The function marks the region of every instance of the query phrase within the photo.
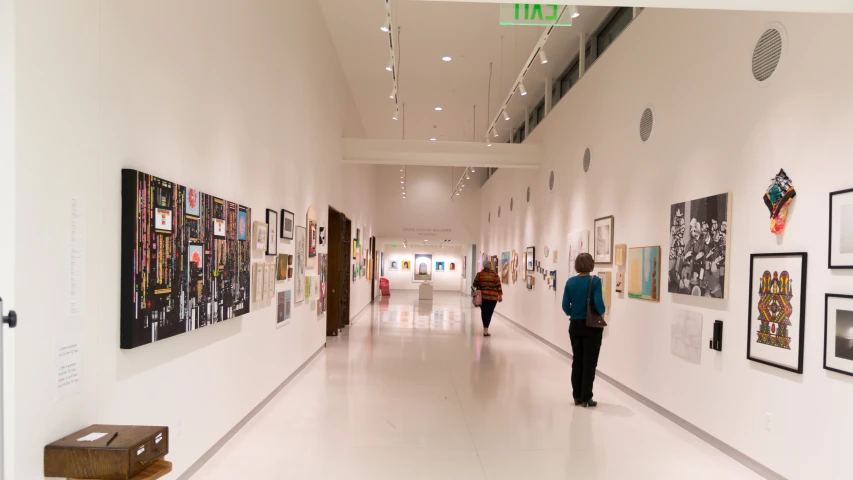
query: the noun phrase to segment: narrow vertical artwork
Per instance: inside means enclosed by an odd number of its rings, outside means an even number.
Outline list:
[[[575,276],[576,272],[574,266],[577,256],[581,253],[589,253],[590,234],[590,230],[579,230],[581,231],[576,231],[569,234],[569,253],[568,257],[569,267],[569,277]]]
[[[292,290],[287,290],[283,293],[285,293],[285,307],[284,320],[289,320],[291,317],[292,309],[291,305],[292,297]]]
[[[557,291],[557,270],[553,270],[549,272],[549,276],[550,288],[554,290],[555,291]]]
[[[288,255],[284,254],[278,254],[276,258],[276,281],[284,281],[287,279],[288,263]]]
[[[661,263],[660,246],[630,248],[628,254],[628,292],[629,298],[640,299],[654,301],[660,301],[660,277]]]
[[[285,320],[285,292],[278,292],[277,297],[277,321],[276,319],[277,326],[281,325]]]
[[[135,170],[123,169],[122,174],[122,225],[120,317],[121,321],[120,348],[130,349],[249,313],[251,299],[251,247],[247,230],[252,217],[249,208]]]
[[[617,272],[616,274],[615,287],[615,292],[620,294],[624,292],[624,276],[623,272]]]
[[[277,254],[278,226],[278,212],[267,208],[266,213],[267,232],[266,255],[273,256]]]
[[[515,284],[518,278],[518,274],[519,260],[517,252],[514,249],[511,254],[510,267],[512,283]]]
[[[306,242],[306,231],[305,227],[296,226],[295,235],[295,259],[294,272],[295,276],[294,287],[295,303],[299,304],[303,302],[305,298],[305,284],[306,272],[305,268]]]
[[[510,284],[510,262],[511,258],[510,256],[510,252],[502,252],[501,257],[500,269],[501,283],[506,284]]]
[[[316,209],[312,204],[308,209],[306,215],[307,236],[306,265],[306,269],[317,269],[317,264],[318,227],[318,221]]]
[[[612,272],[598,272],[598,276],[601,280],[602,284],[603,295],[603,299],[607,312],[609,312],[611,307]]]

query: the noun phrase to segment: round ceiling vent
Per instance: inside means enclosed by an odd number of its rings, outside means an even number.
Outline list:
[[[774,27],[766,30],[761,36],[755,46],[752,57],[752,73],[754,78],[759,82],[763,82],[771,78],[779,65],[783,50],[783,35],[779,28]]]
[[[527,188],[526,199],[529,204],[531,194],[531,190],[529,186]]]
[[[651,108],[646,108],[643,112],[641,118],[639,127],[640,129],[640,137],[643,142],[647,142],[651,135],[654,123],[654,114]]]
[[[555,172],[551,171],[549,179],[549,189],[553,191],[555,178],[554,173]]]
[[[512,212],[514,205],[514,200],[515,199],[511,198],[510,203],[510,209]]]
[[[591,164],[591,152],[589,148],[586,148],[583,158],[583,168],[585,172],[588,172]]]

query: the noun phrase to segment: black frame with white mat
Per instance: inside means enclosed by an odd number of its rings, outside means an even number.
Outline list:
[[[825,299],[824,357],[823,364],[824,369],[853,377],[853,295],[831,294],[826,294]],[[839,325],[846,327],[847,335],[839,332]],[[839,311],[845,312],[844,318],[839,318]],[[836,320],[830,324],[830,317]],[[831,348],[833,355],[829,356]],[[832,342],[829,341],[832,336]]]
[[[853,189],[847,189],[829,193],[829,235],[828,268],[833,269],[853,269]],[[848,237],[845,242],[844,234]],[[845,222],[845,213],[848,217]]]

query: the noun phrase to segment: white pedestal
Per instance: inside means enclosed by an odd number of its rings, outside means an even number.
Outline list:
[[[419,300],[433,300],[433,285],[429,284],[419,284]]]

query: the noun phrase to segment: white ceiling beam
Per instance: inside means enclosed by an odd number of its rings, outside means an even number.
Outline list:
[[[517,144],[495,143],[491,146],[478,142],[443,142],[399,140],[354,139],[346,138],[342,140],[342,155],[344,163],[357,164],[402,165],[459,167],[487,167],[533,169],[541,166],[543,155],[541,146],[534,144]]]
[[[619,6],[634,7],[667,8],[696,9],[727,10],[768,11],[799,12],[836,13],[853,13],[853,0],[621,0],[617,2],[613,0],[584,0],[578,5],[591,6],[613,6],[617,3]],[[418,0],[422,1],[447,2],[482,3],[501,3],[514,4],[519,2],[511,0]]]

